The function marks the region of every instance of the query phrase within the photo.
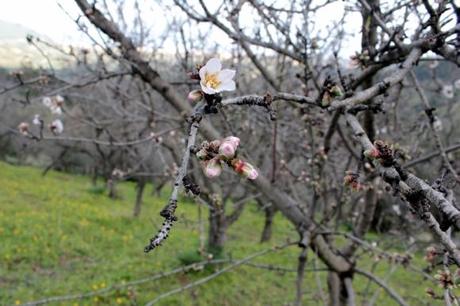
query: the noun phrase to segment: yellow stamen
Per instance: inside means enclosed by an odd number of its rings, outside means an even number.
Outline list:
[[[212,89],[216,89],[221,83],[222,82],[218,79],[218,75],[217,73],[211,74],[206,73],[204,82],[206,86],[212,88]]]

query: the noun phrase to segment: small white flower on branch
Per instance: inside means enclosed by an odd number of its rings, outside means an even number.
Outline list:
[[[432,126],[433,124],[433,129],[438,132],[443,130],[443,125],[440,119],[436,116],[435,115],[434,120]]]
[[[26,136],[27,134],[28,136],[29,130],[29,124],[25,122],[21,122],[18,126],[18,129],[21,134]]]
[[[453,86],[451,85],[444,85],[442,89],[442,93],[446,98],[451,99],[455,96],[454,95]]]
[[[64,128],[64,126],[61,120],[59,119],[55,119],[49,126],[50,130],[55,134],[61,134],[63,132]]]
[[[48,108],[49,108],[52,113],[52,114],[61,115],[62,113],[62,107],[64,103],[64,99],[62,96],[58,95],[57,95],[53,97],[45,97],[42,99],[42,103]]]
[[[455,88],[460,90],[460,79],[458,79],[454,82],[454,86]]]
[[[124,172],[121,170],[117,168],[116,168],[114,169],[113,169],[112,173],[112,177],[119,179],[123,178],[125,176],[125,172]]]
[[[222,65],[219,59],[215,58],[211,58],[199,71],[200,80],[200,84],[204,93],[212,95],[224,91],[231,91],[235,90],[236,86],[233,78],[235,75],[235,70],[227,69],[222,69]]]
[[[52,101],[50,97],[45,97],[42,99],[42,103],[47,107],[50,108],[52,105]]]
[[[34,118],[32,122],[34,125],[41,125],[40,115],[38,114],[36,114],[35,113]]]
[[[150,138],[155,142],[159,144],[163,142],[163,138],[162,137],[157,135],[156,133],[152,132],[150,134]]]

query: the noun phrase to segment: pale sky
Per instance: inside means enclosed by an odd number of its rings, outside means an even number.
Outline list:
[[[79,10],[73,0],[62,0],[58,1],[54,0],[0,0],[0,20],[19,24],[27,27],[39,33],[52,38],[57,42],[68,43],[75,41],[82,37],[77,33],[75,23],[60,9],[57,3],[60,2],[73,16],[77,16]]]
[[[76,18],[81,12],[73,0],[0,0],[0,20],[16,23],[27,27],[39,33],[51,38],[56,42],[64,44],[76,44],[89,43],[89,40],[82,34],[77,31],[77,28],[72,18]],[[166,20],[163,13],[159,12],[157,5],[159,0],[139,0],[140,4],[143,8],[144,19],[148,22],[152,21],[154,25],[153,29],[165,28]],[[342,0],[319,13],[318,20],[320,24],[325,24],[333,20],[337,20],[343,11],[344,3]],[[72,17],[70,19],[59,6],[59,2]],[[358,32],[360,21],[358,17],[357,23],[351,20],[351,23],[356,23]],[[175,47],[169,40],[165,47]],[[353,48],[354,42],[350,42],[348,48]],[[221,36],[223,33],[212,33]],[[131,5],[131,1],[127,1],[127,5]],[[285,0],[279,0],[281,3]],[[131,10],[129,6],[127,11]],[[194,3],[193,0],[189,3]]]
[[[0,20],[16,23],[27,27],[37,32],[53,39],[55,42],[65,44],[76,44],[89,43],[89,40],[82,34],[78,30],[72,18],[76,18],[81,12],[73,0],[0,0]],[[139,0],[142,10],[142,17],[153,30],[159,34],[163,31],[167,24],[164,12],[160,11],[159,4],[159,0]],[[339,1],[319,11],[316,19],[318,23],[316,31],[328,32],[326,25],[331,25],[331,21],[338,21],[343,12],[345,6],[351,4],[347,1]],[[349,32],[354,32],[356,37],[346,41],[344,48],[348,54],[352,54],[356,51],[360,50],[360,42],[359,44],[361,19],[358,12],[347,19],[347,27]],[[129,17],[133,11],[134,1],[127,0],[125,12]],[[212,39],[217,38],[216,41],[222,40],[222,33],[218,31],[212,34]],[[169,41],[163,46],[167,48],[174,48],[174,42]],[[59,2],[72,17],[70,19],[59,6]],[[279,3],[286,3],[285,0],[272,1],[279,5]],[[177,13],[170,12],[169,17],[173,17]],[[195,3],[196,0],[190,0],[190,3]],[[167,4],[168,0],[161,0]],[[242,21],[247,18],[241,18]]]

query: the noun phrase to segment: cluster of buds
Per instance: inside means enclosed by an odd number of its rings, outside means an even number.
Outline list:
[[[52,114],[61,115],[62,113],[62,107],[64,103],[64,99],[62,96],[58,95],[51,97],[45,97],[42,99],[42,103],[48,108],[49,108]]]
[[[150,135],[150,137],[155,143],[160,144],[163,142],[163,137],[160,136],[153,132],[151,132]]]
[[[432,265],[434,265],[436,260],[436,258],[440,253],[433,247],[431,246],[427,248],[426,251],[424,258],[426,261]]]
[[[64,125],[60,119],[55,119],[55,120],[51,122],[48,126],[48,127],[52,133],[56,135],[62,133],[64,129]],[[29,123],[25,122],[22,122],[18,125],[18,129],[21,134],[25,136],[30,136],[35,137],[31,132]],[[39,126],[40,130],[43,128],[44,123],[43,121],[38,114],[36,114],[31,122],[35,125]]]
[[[437,294],[435,292],[432,288],[426,288],[425,291],[426,295],[431,298],[434,299],[438,298],[437,297]]]
[[[303,170],[300,173],[300,175],[296,177],[296,181],[301,182],[309,183],[311,180],[311,179],[307,172]]]
[[[237,173],[249,179],[253,180],[257,178],[258,174],[257,170],[250,164],[242,160],[237,158],[237,149],[240,143],[240,139],[238,137],[230,136],[220,140],[216,140],[209,142],[203,142],[200,149],[196,153],[197,158],[201,160],[204,172],[206,176],[211,178],[219,176],[222,172],[223,168],[223,164],[227,164],[229,166]]]
[[[381,140],[376,140],[374,143],[374,147],[368,150],[364,151],[364,155],[368,158],[371,159],[375,159],[379,160],[382,165],[385,166],[390,166],[393,164],[394,160],[394,154],[393,150],[390,145]]]
[[[439,286],[445,289],[450,289],[456,287],[455,283],[453,279],[452,275],[449,270],[439,270],[437,274],[433,277],[439,282]]]
[[[402,265],[404,267],[408,267],[411,262],[412,258],[412,255],[408,254],[404,254],[394,253],[390,255],[388,260],[389,260],[390,263],[393,263]]]
[[[351,56],[350,59],[350,66],[351,68],[366,67],[367,63],[369,62],[370,58],[368,50],[365,50],[361,53],[356,53],[356,54]]]
[[[412,260],[412,255],[408,254],[404,254],[396,253],[396,252],[392,254],[382,252],[382,253],[377,254],[374,258],[375,261],[378,262],[385,259],[387,260],[389,264],[396,264],[400,265],[404,267],[408,267],[410,264]]]
[[[321,101],[321,105],[325,107],[329,105],[335,99],[342,97],[344,94],[342,89],[339,85],[329,81],[329,82],[326,81],[324,85],[324,90]]]
[[[364,189],[365,187],[366,186],[359,182],[359,174],[355,172],[351,171],[346,171],[346,174],[344,178],[344,185],[346,186],[350,186],[353,191],[360,191]]]
[[[121,179],[127,174],[121,170],[117,168],[116,168],[114,169],[113,169],[112,173],[112,177],[116,179]]]

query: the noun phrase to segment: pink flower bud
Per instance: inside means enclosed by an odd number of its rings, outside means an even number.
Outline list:
[[[207,177],[212,178],[216,177],[220,175],[222,171],[222,167],[219,160],[216,158],[214,158],[206,162],[204,162],[204,172]]]
[[[187,98],[189,102],[194,102],[194,103],[198,102],[203,98],[203,94],[201,90],[193,90],[188,94]]]
[[[236,159],[232,161],[232,163],[233,169],[239,174],[251,180],[253,180],[257,178],[258,177],[258,173],[256,169],[250,164],[246,162],[241,160]]]
[[[364,156],[369,157],[367,158],[374,159],[379,158],[380,154],[378,150],[374,147],[374,148],[364,151]]]
[[[219,150],[219,154],[229,159],[233,158],[235,155],[237,147],[237,145],[235,145],[235,142],[229,141],[224,140],[222,144],[220,145]]]
[[[234,136],[230,136],[223,139],[224,142],[229,142],[233,143],[236,147],[240,144],[240,139],[237,137]]]

